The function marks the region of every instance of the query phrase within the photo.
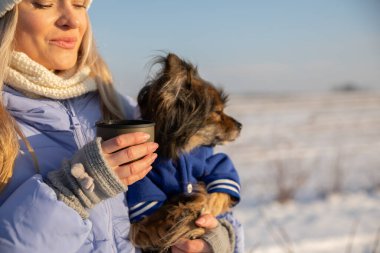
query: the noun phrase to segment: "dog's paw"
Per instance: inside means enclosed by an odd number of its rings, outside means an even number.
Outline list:
[[[232,201],[231,197],[227,194],[223,193],[211,193],[209,197],[207,207],[208,205],[207,211],[212,214],[212,215],[217,216],[229,210],[229,209],[232,205]]]

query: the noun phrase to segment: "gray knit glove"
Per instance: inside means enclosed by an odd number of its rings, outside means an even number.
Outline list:
[[[118,194],[127,190],[127,186],[124,186],[113,171],[107,164],[101,150],[101,138],[97,138],[97,139],[87,144],[81,149],[78,152],[71,161],[65,161],[61,169],[48,173],[46,181],[55,191],[59,200],[64,202],[78,212],[83,219],[87,219],[89,215],[86,209],[90,209],[96,204],[103,200],[116,196]]]
[[[215,253],[232,253],[234,252],[235,244],[235,234],[234,230],[232,226],[227,220],[223,219],[219,219],[219,225],[215,228],[210,230],[200,238],[204,240],[211,246],[212,251]]]

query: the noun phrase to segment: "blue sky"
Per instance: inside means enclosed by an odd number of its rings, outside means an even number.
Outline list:
[[[201,76],[231,93],[328,91],[334,86],[349,82],[368,89],[380,89],[380,0],[265,0],[260,1],[252,0],[231,1],[225,0],[195,0],[191,1],[179,0],[95,0],[90,9],[90,15],[96,40],[100,51],[112,70],[117,88],[123,93],[135,96],[144,83],[148,73],[147,63],[162,50],[174,52],[198,65]]]

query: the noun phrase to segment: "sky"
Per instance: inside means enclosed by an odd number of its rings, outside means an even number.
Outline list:
[[[251,94],[257,93],[322,92],[329,91],[335,87],[350,83],[364,89],[380,90],[380,0],[260,0],[243,0],[239,1],[225,0],[195,0],[191,1],[179,0],[94,0],[89,11],[95,37],[99,50],[111,69],[117,89],[124,94],[135,96],[146,81],[149,74],[149,64],[154,56],[163,55],[168,52],[173,52],[197,65],[201,76],[230,93]]]

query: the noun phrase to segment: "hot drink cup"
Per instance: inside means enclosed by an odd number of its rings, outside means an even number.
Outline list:
[[[119,135],[128,133],[141,132],[147,133],[151,136],[146,142],[154,142],[155,124],[154,122],[146,120],[105,120],[103,121],[98,121],[96,124],[96,135],[102,138],[104,141],[115,137]],[[141,159],[140,158],[132,161],[131,162]]]
[[[106,120],[104,121],[98,121],[96,124],[96,135],[104,140],[107,140],[122,134],[138,132],[142,132],[150,134],[150,138],[147,142],[154,142],[154,129],[155,123],[151,121],[145,120]]]

